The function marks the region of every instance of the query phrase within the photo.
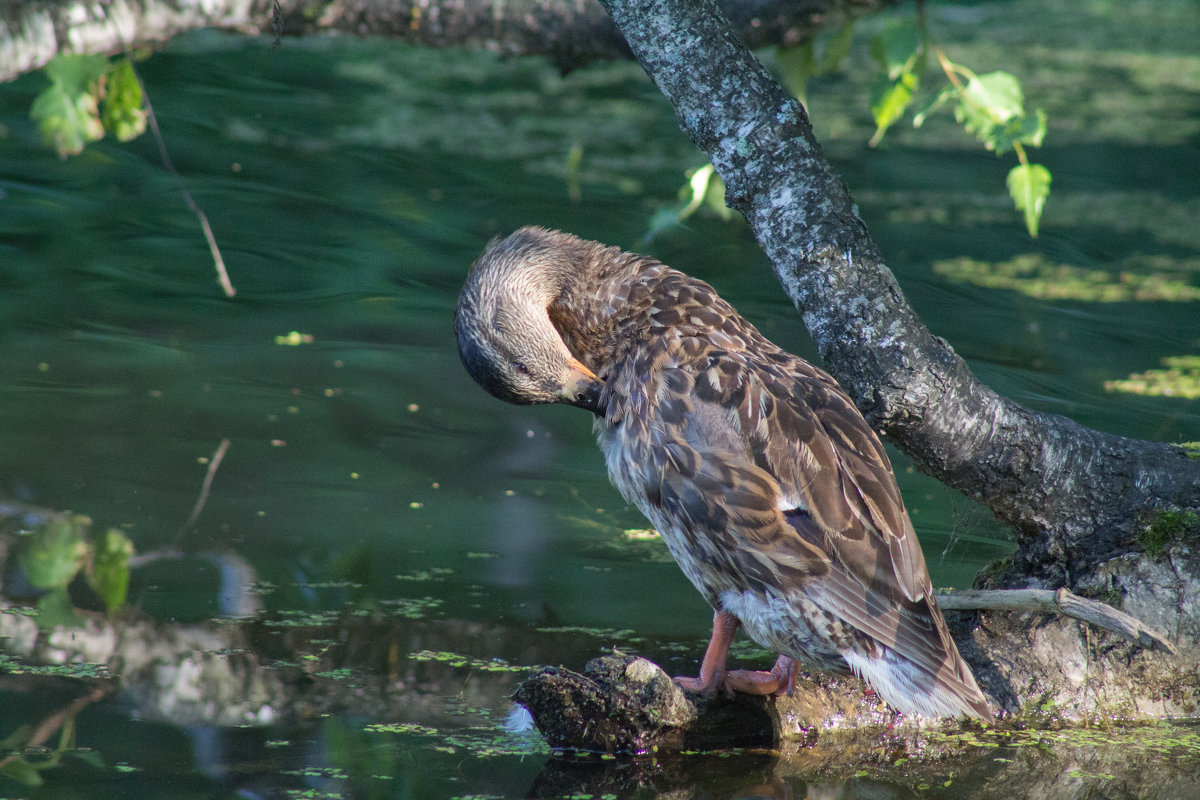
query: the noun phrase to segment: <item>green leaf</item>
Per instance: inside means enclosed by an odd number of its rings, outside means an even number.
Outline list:
[[[1004,124],[1014,117],[1023,116],[1023,94],[1018,80],[1011,74],[999,71],[980,76],[973,76],[962,90],[966,101],[985,110],[997,124]]]
[[[58,85],[53,85],[36,96],[30,111],[31,118],[36,122],[46,144],[55,149],[61,157],[78,154],[88,142],[95,141],[103,137],[103,127],[97,115],[96,96],[89,94],[71,96]]]
[[[800,44],[788,47],[780,46],[776,48],[775,56],[783,84],[792,95],[801,99],[805,98],[808,82],[818,71],[814,55],[814,45],[811,37]]]
[[[1024,121],[1023,96],[1019,82],[1010,73],[994,72],[983,76],[972,76],[960,91],[958,104],[955,111],[956,119],[970,132],[974,133],[987,149],[1002,152],[1010,147],[1016,133],[1021,130]]]
[[[888,128],[901,118],[911,103],[918,84],[917,75],[905,71],[894,81],[881,75],[873,85],[870,98],[870,106],[877,128],[869,143],[872,147],[877,145]]]
[[[807,85],[812,77],[836,70],[848,54],[854,40],[854,22],[850,20],[841,24],[831,37],[811,37],[796,45],[788,46],[778,46],[775,51],[775,59],[784,85],[793,95],[803,101],[806,95]],[[818,49],[823,45],[823,51],[818,56]]]
[[[76,515],[68,517],[59,517],[49,520],[34,533],[28,545],[20,555],[19,563],[32,585],[41,589],[65,589],[81,567],[87,557],[88,547],[83,532],[91,522],[87,517]]]
[[[660,208],[652,216],[644,242],[649,242],[660,233],[682,222],[705,204],[715,211],[727,222],[732,218],[732,211],[724,204],[725,190],[724,183],[716,173],[714,166],[710,163],[691,172],[688,183],[683,186],[679,193],[683,205]]]
[[[849,19],[841,24],[826,45],[818,67],[818,74],[828,73],[836,69],[847,56],[853,43],[854,35],[854,19]]]
[[[693,172],[689,180],[688,189],[683,190],[691,195],[687,205],[680,214],[679,220],[682,221],[692,214],[703,202],[709,191],[710,183],[716,175],[714,165],[710,163]],[[721,189],[723,196],[723,183]]]
[[[52,83],[60,87],[70,95],[78,95],[90,92],[94,94],[95,87],[108,70],[108,59],[101,55],[60,55],[51,60],[43,69]]]
[[[904,73],[922,71],[924,59],[924,38],[915,17],[908,17],[901,19],[893,20],[881,33],[872,40],[870,48],[872,57],[882,68],[890,80],[895,81]]]
[[[924,35],[915,17],[892,21],[871,43],[871,55],[880,66],[883,74],[877,77],[873,84],[870,96],[870,107],[876,123],[876,130],[870,141],[871,146],[877,145],[888,128],[904,115],[918,88],[921,74],[925,66],[925,44]]]
[[[998,154],[1002,154],[1013,148],[1015,142],[1036,147],[1040,147],[1046,132],[1046,120],[1044,111],[1039,108],[1032,118],[1022,116],[1014,118],[1002,127],[996,127],[992,129],[984,142],[986,148]]]
[[[1041,146],[1047,131],[1047,118],[1043,109],[1037,108],[1033,118],[1024,118],[1017,133],[1017,141],[1035,147]]]
[[[39,787],[45,782],[36,768],[25,758],[17,756],[0,768],[0,776],[8,778],[29,787]]]
[[[1045,201],[1050,189],[1051,177],[1050,171],[1040,164],[1020,164],[1010,171],[1007,178],[1007,186],[1017,209],[1024,212],[1025,223],[1031,236],[1036,237]]]
[[[0,751],[16,750],[27,746],[34,732],[33,726],[26,724],[22,724],[11,734],[7,738],[0,742]]]
[[[46,65],[45,72],[52,84],[36,97],[31,107],[30,116],[38,125],[44,140],[63,157],[80,152],[87,143],[102,138],[104,131],[98,115],[98,101],[101,90],[101,81],[107,69],[107,59],[102,56],[71,56],[58,56]]]
[[[939,110],[948,102],[957,98],[958,94],[957,89],[953,84],[948,84],[937,95],[924,109],[914,115],[913,120],[913,126],[917,128],[921,127],[927,117]]]
[[[35,619],[38,627],[43,630],[48,630],[63,627],[76,627],[82,624],[71,601],[65,587],[55,589],[39,598],[37,604],[38,614]]]
[[[714,172],[710,178],[704,198],[706,205],[726,223],[730,222],[733,218],[733,210],[729,208],[725,201],[725,185],[721,177]]]
[[[75,716],[71,715],[64,718],[62,725],[60,729],[59,744],[54,753],[60,754],[75,748],[76,736]]]
[[[95,549],[92,572],[89,577],[91,584],[111,615],[125,602],[130,578],[129,560],[134,554],[133,544],[125,534],[116,529],[109,529]]]
[[[101,120],[105,129],[113,134],[122,142],[129,141],[139,136],[145,131],[147,123],[147,113],[144,107],[143,91],[134,71],[132,64],[128,59],[120,59],[112,64],[108,73],[103,109]]]

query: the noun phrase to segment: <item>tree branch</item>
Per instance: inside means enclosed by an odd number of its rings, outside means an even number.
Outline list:
[[[87,0],[0,0],[0,81],[40,68],[59,53],[117,53],[124,42],[133,47],[155,46],[187,30],[213,27],[253,34],[295,36],[327,31],[386,37],[428,46],[464,46],[493,50],[509,55],[546,55],[565,72],[595,60],[627,58],[630,50],[597,0],[278,0],[279,16],[273,13],[274,0],[111,0],[100,4]],[[745,38],[755,46],[799,43],[827,24],[893,4],[899,0],[722,0],[721,5]]]
[[[1110,631],[1139,646],[1175,655],[1177,651],[1164,637],[1140,621],[1106,604],[1079,596],[1061,587],[1058,591],[1029,589],[1021,590],[965,590],[935,595],[941,610],[970,610],[1025,611],[1059,614],[1083,621],[1103,630]]]

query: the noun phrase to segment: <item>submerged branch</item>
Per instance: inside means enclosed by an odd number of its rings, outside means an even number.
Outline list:
[[[177,539],[189,531],[194,526],[207,502],[215,475],[220,466],[231,443],[230,438],[224,438],[210,459],[198,498],[189,517],[177,534]]]
[[[28,749],[40,748],[69,721],[74,719],[84,709],[113,693],[116,684],[111,681],[103,681],[88,692],[42,718],[18,743],[11,740],[5,744],[14,745],[19,748],[0,758],[0,774],[4,774],[5,768],[14,761],[23,758],[22,754]]]

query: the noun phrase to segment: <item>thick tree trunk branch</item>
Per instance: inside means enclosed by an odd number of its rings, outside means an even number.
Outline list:
[[[725,22],[713,0],[604,0],[640,62],[675,108],[681,127],[712,160],[726,184],[728,204],[743,214],[799,310],[828,367],[875,426],[891,438],[927,472],[980,501],[1017,529],[1019,544],[1012,581],[1032,579],[1057,589],[1096,563],[1120,553],[1132,537],[1139,513],[1167,506],[1200,508],[1200,464],[1178,447],[1123,438],[1091,430],[1062,417],[1033,411],[1002,397],[980,383],[946,342],[932,334],[913,312],[858,215],[846,186],[827,164],[801,104],[786,93]]]
[[[546,55],[565,72],[598,59],[628,58],[629,49],[598,0],[278,0],[279,16],[274,15],[272,0],[112,0],[98,3],[87,0],[0,0],[0,81],[39,68],[56,55],[67,53],[114,53],[126,47],[154,46],[188,30],[213,27],[255,34],[293,36],[325,31],[387,37],[429,46],[465,46],[489,49],[512,55]],[[828,23],[898,2],[894,0],[722,0],[721,5],[747,41],[756,46],[799,43]]]

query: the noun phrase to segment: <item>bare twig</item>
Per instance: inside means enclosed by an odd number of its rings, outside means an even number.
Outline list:
[[[107,681],[96,687],[90,692],[43,718],[29,734],[27,740],[22,744],[22,748],[41,747],[69,719],[73,718],[86,707],[102,699],[113,691],[115,687],[114,683]],[[0,759],[0,769],[22,756],[19,750]]]
[[[218,278],[218,282],[226,296],[230,298],[235,297],[236,291],[231,282],[213,232],[206,216],[195,202],[171,160],[147,91],[140,75],[134,70],[142,90],[149,123],[159,150],[164,169],[173,176],[188,207],[199,220],[213,259]]]
[[[1174,655],[1176,649],[1162,636],[1138,620],[1106,604],[1079,596],[1061,587],[1058,591],[1029,589],[1015,590],[965,590],[936,595],[940,607],[944,610],[972,610],[1027,611],[1065,615],[1115,633],[1129,641],[1152,650],[1156,649]]]
[[[230,439],[224,438],[210,460],[206,474],[202,484],[200,493],[191,514],[179,532],[180,537],[187,532],[195,523],[201,513],[208,498],[215,475],[231,443]]]
[[[188,207],[199,220],[205,238],[210,250],[218,277],[218,282],[226,296],[230,298],[235,297],[236,291],[227,272],[224,262],[207,217],[195,202],[174,165],[170,157],[153,108],[146,85],[135,67],[129,39],[121,30],[119,20],[110,14],[106,6],[100,5],[95,10],[111,22],[123,52],[140,87],[147,114],[147,118],[160,154],[164,169],[173,176]]]

